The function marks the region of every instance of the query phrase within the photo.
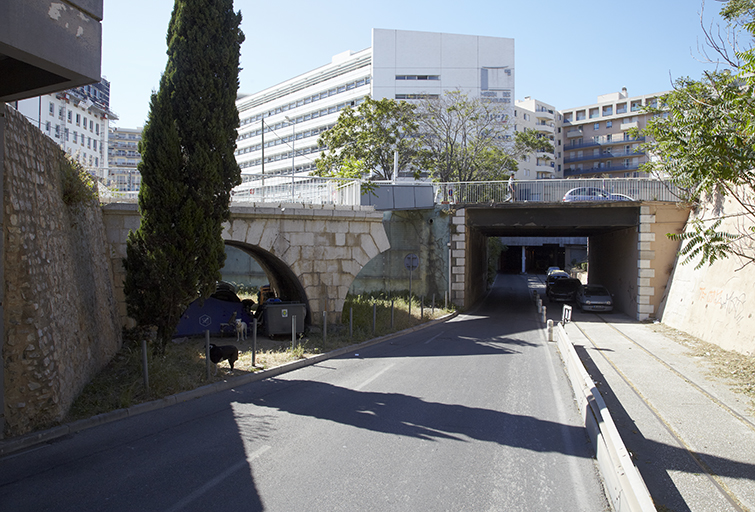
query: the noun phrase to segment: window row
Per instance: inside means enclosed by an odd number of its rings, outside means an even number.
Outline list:
[[[296,140],[305,139],[311,137],[316,137],[334,126],[332,123],[331,125],[318,127],[313,129],[296,133]],[[268,148],[277,146],[281,144],[291,144],[293,140],[293,136],[287,136],[272,140],[272,141],[265,142],[264,147]],[[261,150],[262,148],[262,144],[253,145],[235,150],[235,155],[237,156]]]
[[[316,146],[317,145],[303,148],[296,148],[296,157],[308,155],[313,153],[317,154],[328,149]],[[265,157],[265,163],[270,163],[285,160],[290,160],[292,157],[292,152],[288,151],[274,155]],[[246,168],[260,166],[263,160],[259,158],[254,160],[240,163],[239,168]],[[297,170],[301,167],[300,166],[296,166]],[[291,172],[285,170],[283,172]]]
[[[242,126],[259,121],[265,118],[291,110],[297,107],[303,106],[311,103],[367,85],[371,82],[370,77],[366,77],[360,79],[307,97],[275,108],[266,112],[262,113],[243,119],[240,124]]]
[[[421,80],[425,81],[430,80],[440,80],[440,75],[396,75],[395,78],[397,80]]]

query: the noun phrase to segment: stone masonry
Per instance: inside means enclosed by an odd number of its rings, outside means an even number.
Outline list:
[[[113,295],[112,276],[101,210],[98,205],[66,207],[62,199],[61,162],[65,157],[61,149],[10,107],[0,104],[0,115],[4,115],[3,201],[4,247],[4,335],[2,339],[4,436],[19,435],[60,421],[83,386],[106,365],[121,345],[121,328]]]

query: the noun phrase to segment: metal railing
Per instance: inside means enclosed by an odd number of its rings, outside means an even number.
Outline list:
[[[572,189],[586,187],[599,189],[611,194],[621,194],[638,201],[651,201],[674,202],[683,201],[687,194],[684,190],[667,181],[641,178],[622,178],[602,179],[551,179],[524,181],[516,180],[512,183],[513,195],[508,181],[434,183],[434,195],[436,204],[440,203],[467,204],[514,202],[561,202],[566,194]]]
[[[249,179],[232,190],[232,203],[252,202],[257,203],[283,203],[328,204],[348,206],[357,206],[361,204],[361,181],[311,176],[303,176],[285,177],[281,176],[262,178],[261,176]]]

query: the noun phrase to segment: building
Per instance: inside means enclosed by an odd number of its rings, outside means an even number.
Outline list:
[[[515,101],[514,120],[514,131],[522,132],[526,130],[535,130],[539,137],[547,139],[555,149],[551,152],[540,152],[524,155],[519,162],[519,167],[515,177],[520,180],[545,179],[563,177],[561,172],[560,163],[557,157],[557,145],[556,138],[560,123],[560,115],[553,106],[526,96],[524,100]]]
[[[330,63],[252,95],[240,96],[237,102],[240,118],[236,156],[245,181],[263,174],[270,179],[292,176],[292,169],[297,174],[307,174],[314,169],[314,160],[321,154],[316,142],[320,134],[335,125],[341,111],[346,107],[359,105],[368,95],[374,99],[412,100],[442,95],[444,91],[460,90],[472,97],[484,97],[513,107],[514,89],[514,39],[398,30],[372,29],[372,47],[356,52],[347,51],[333,57]]]
[[[12,102],[13,106],[44,133],[60,145],[62,149],[83,166],[89,168],[92,173],[104,183],[108,180],[107,172],[108,164],[107,150],[109,125],[110,120],[118,118],[110,110],[110,84],[105,78],[98,83]]]
[[[565,178],[624,177],[638,177],[643,175],[638,168],[649,159],[639,148],[645,137],[635,138],[627,131],[633,128],[644,129],[648,115],[640,112],[642,107],[655,104],[658,98],[666,93],[658,93],[629,97],[625,87],[621,92],[601,95],[595,104],[558,111],[562,118],[562,127],[556,151],[563,154],[563,173]]]
[[[109,131],[108,154],[109,168],[108,172],[109,178],[108,187],[121,192],[135,192],[139,190],[141,183],[141,176],[137,168],[141,158],[138,148],[142,135],[143,128],[125,128],[111,127]]]

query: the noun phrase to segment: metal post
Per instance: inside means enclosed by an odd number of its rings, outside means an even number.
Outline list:
[[[435,300],[435,294],[433,293],[432,299],[432,303],[431,316],[433,316],[434,318]]]
[[[205,330],[205,338],[206,360],[206,370],[207,378],[209,381],[210,377],[210,341],[209,343],[210,337],[209,330]]]
[[[326,343],[327,339],[327,312],[323,310],[323,343]]]
[[[296,316],[292,314],[292,342],[291,347],[292,351],[294,349],[296,334]]]
[[[409,292],[410,290],[409,299],[409,315],[411,318],[412,302],[412,282],[413,270],[410,269],[410,287]]]
[[[147,353],[147,344],[146,339],[141,339],[142,351],[143,376],[144,387],[147,393],[149,393],[149,383]]]
[[[421,296],[420,303],[420,320],[423,320],[424,316],[424,296]]]
[[[349,335],[350,339],[353,339],[353,307],[350,307],[349,314]]]
[[[265,145],[264,142],[264,127],[265,129],[264,116],[261,120],[261,174],[262,196],[262,202],[265,203],[265,180],[264,165],[265,161],[264,150]]]
[[[374,335],[376,331],[376,303],[373,302],[373,317],[372,334]]]
[[[447,245],[448,247],[448,301],[447,306],[448,308],[448,303],[452,302],[451,290],[452,284],[452,255],[451,246],[453,245],[449,241]]]
[[[391,317],[390,326],[392,330],[394,327],[394,299],[392,299],[391,302]]]
[[[256,316],[253,320],[253,342],[252,363],[252,367],[256,367],[256,362],[257,340],[258,318],[257,320]]]
[[[292,151],[292,178],[291,182],[292,186],[291,195],[292,203],[295,202],[295,121],[291,120],[289,116],[285,116],[285,118],[292,126],[292,145],[291,143]]]

